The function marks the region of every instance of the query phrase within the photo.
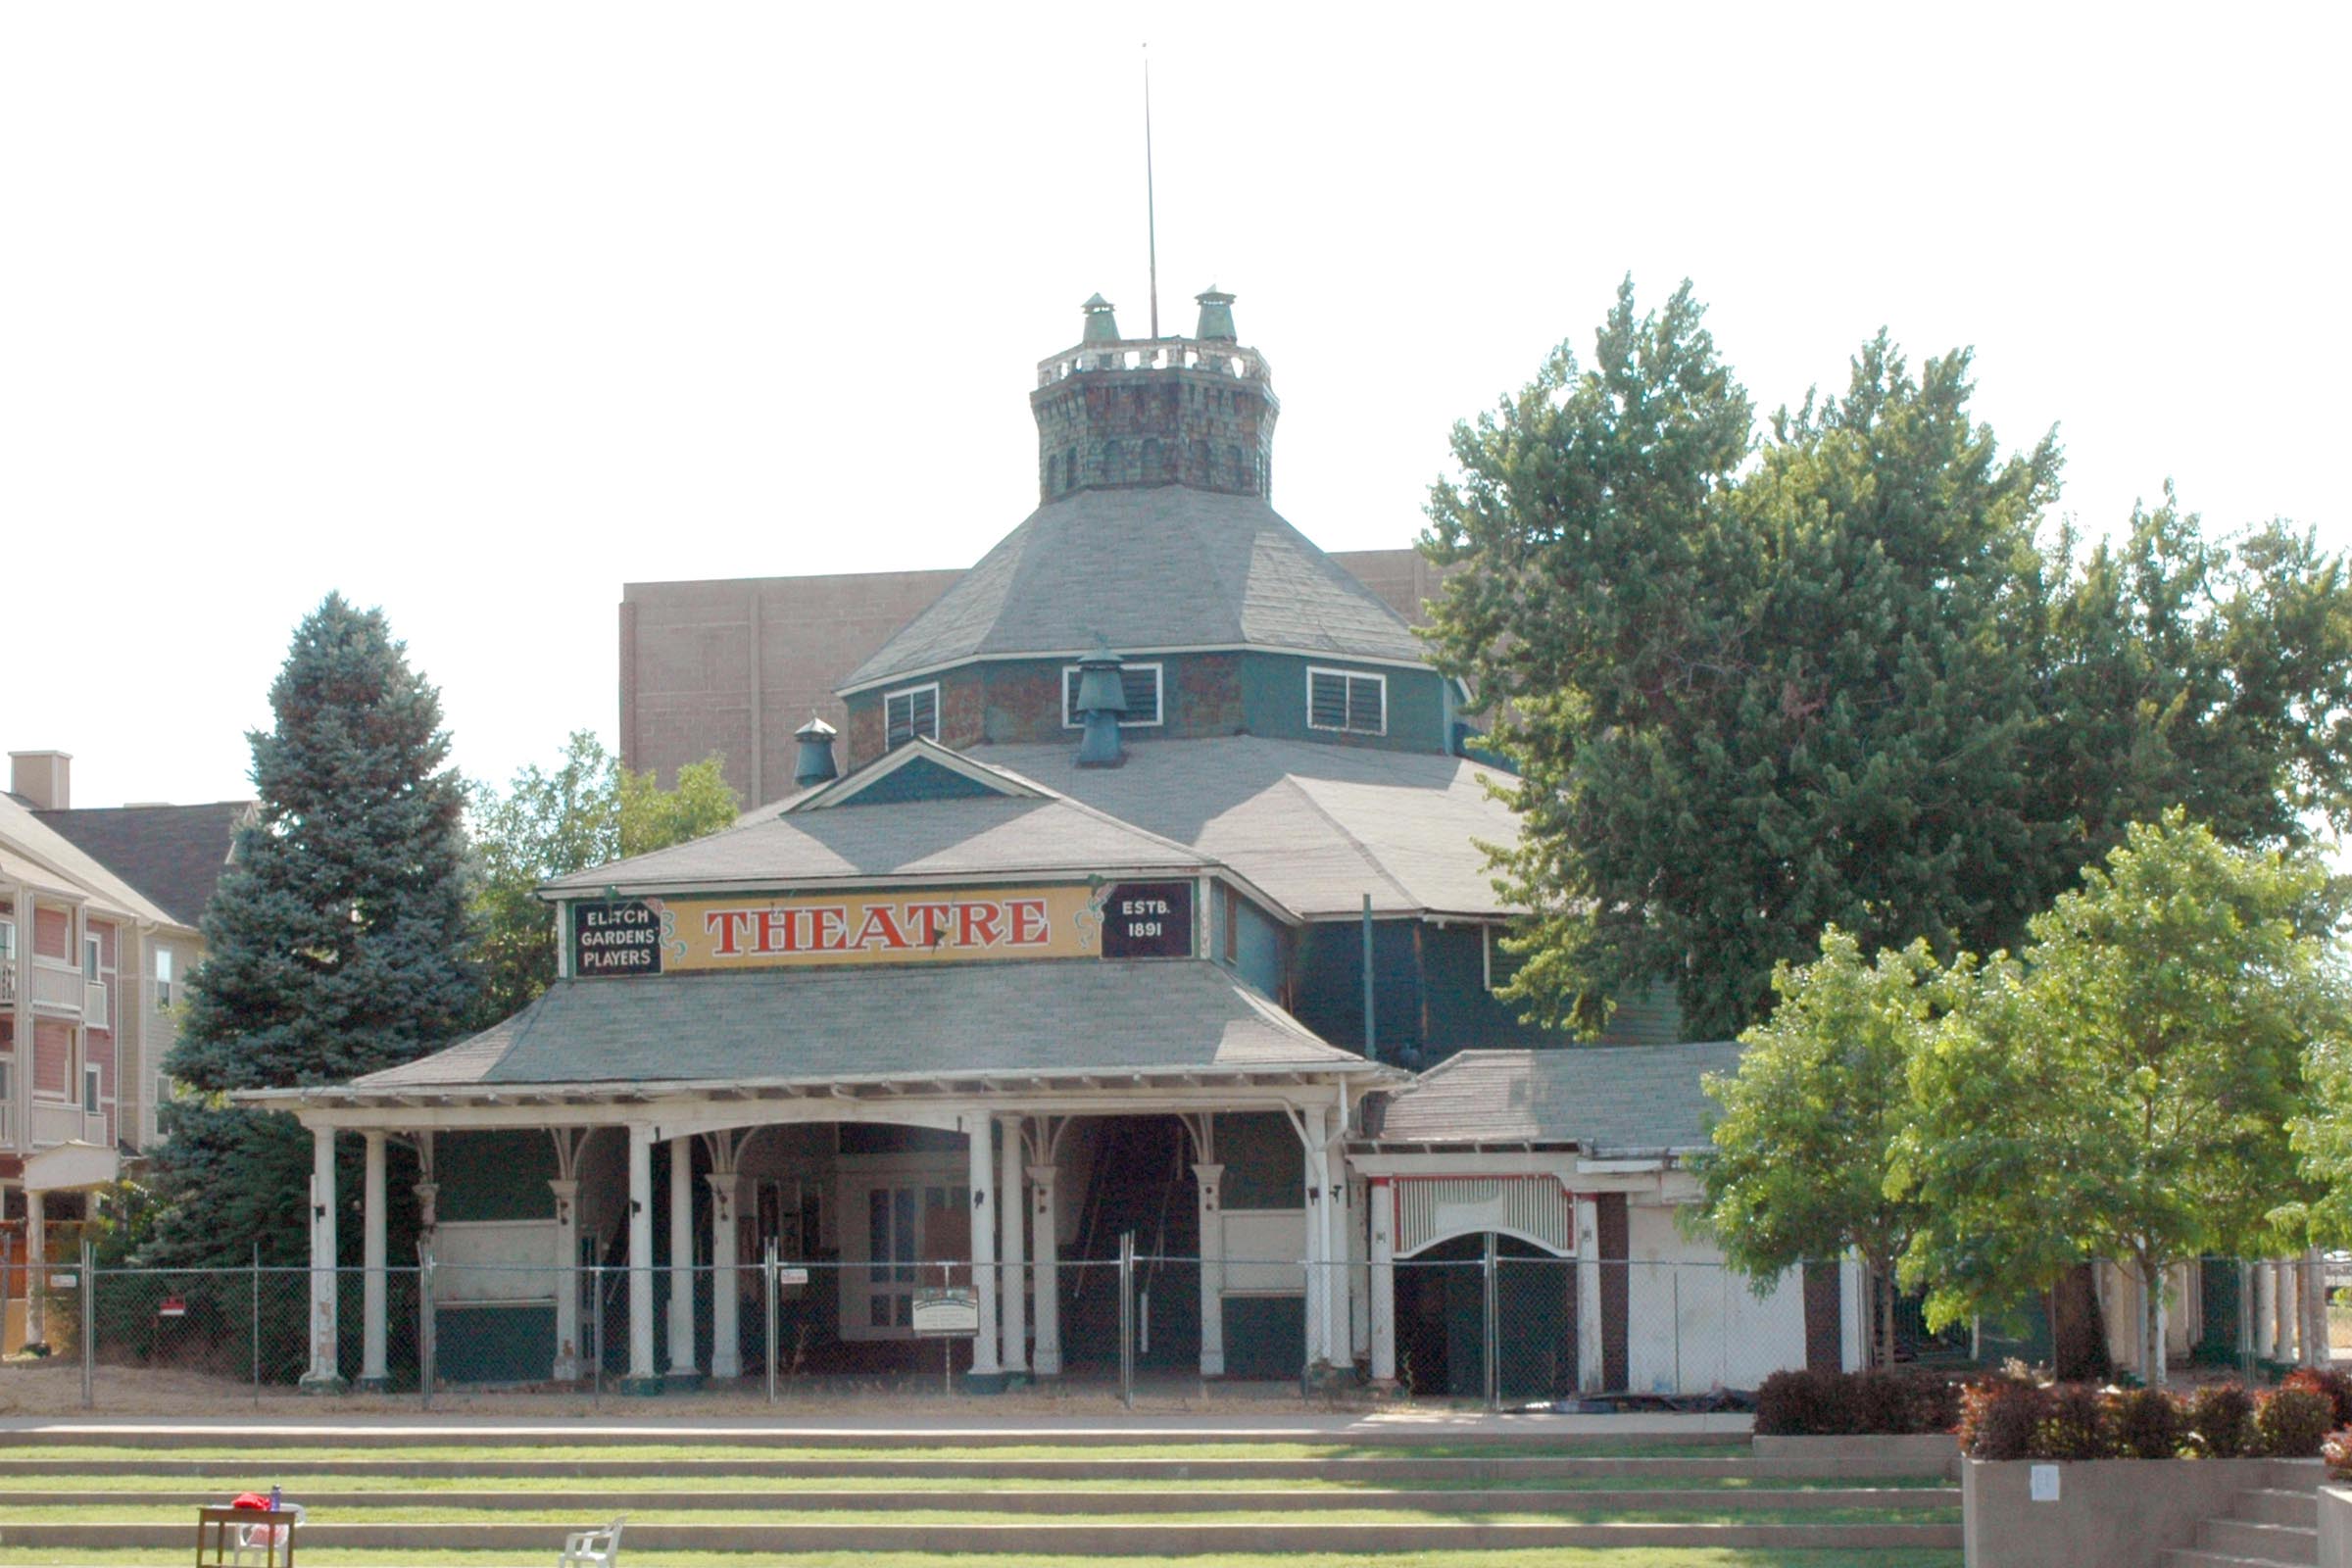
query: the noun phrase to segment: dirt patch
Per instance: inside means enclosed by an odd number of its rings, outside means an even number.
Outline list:
[[[641,1396],[562,1389],[435,1391],[429,1412],[535,1419],[747,1419],[872,1414],[879,1408],[959,1408],[990,1417],[1031,1415],[1115,1418],[1132,1413],[1278,1417],[1286,1412],[1369,1412],[1382,1406],[1366,1396],[1306,1401],[1294,1385],[1266,1383],[1211,1388],[1196,1380],[1155,1380],[1138,1388],[1131,1412],[1113,1386],[1079,1379],[983,1396],[945,1393],[938,1380],[808,1380],[780,1385],[777,1401],[769,1402],[763,1381]],[[93,1372],[92,1399],[85,1405],[78,1360],[13,1357],[0,1364],[0,1416],[119,1416],[243,1415],[259,1409],[275,1418],[365,1419],[373,1416],[414,1416],[429,1408],[417,1393],[309,1395],[283,1385],[264,1385],[258,1396],[252,1384],[173,1368],[98,1365]]]

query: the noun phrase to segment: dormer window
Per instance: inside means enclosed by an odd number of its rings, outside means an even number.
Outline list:
[[[1307,671],[1308,728],[1376,735],[1386,734],[1385,676],[1311,666]]]
[[[1159,662],[1122,663],[1119,668],[1124,710],[1119,721],[1120,728],[1149,727],[1162,725],[1162,666]],[[1064,728],[1083,728],[1083,721],[1076,708],[1082,670],[1074,664],[1062,667]]]
[[[938,718],[939,685],[935,682],[885,694],[884,701],[886,731],[886,750],[895,749],[917,737],[937,741],[939,732]]]

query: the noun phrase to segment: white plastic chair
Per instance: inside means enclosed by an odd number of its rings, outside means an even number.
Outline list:
[[[272,1522],[246,1525],[239,1529],[227,1560],[232,1564],[282,1564],[290,1558],[293,1535],[304,1519],[304,1507],[296,1503],[286,1503],[273,1513],[261,1516]]]
[[[612,1568],[617,1563],[620,1541],[626,1517],[624,1513],[603,1528],[569,1533],[557,1568]]]

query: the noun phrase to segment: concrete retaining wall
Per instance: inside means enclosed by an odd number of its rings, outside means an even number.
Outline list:
[[[1956,1437],[1948,1433],[1894,1436],[1756,1436],[1751,1450],[1758,1460],[1837,1461],[1857,1472],[1886,1476],[1940,1475],[1957,1476],[1961,1457]]]
[[[2332,1486],[2321,1488],[2319,1500],[2318,1558],[2319,1568],[2352,1568],[2352,1490]]]
[[[2229,1513],[2238,1493],[2258,1487],[2309,1488],[2316,1478],[2316,1462],[2260,1460],[2124,1460],[2059,1462],[1965,1460],[1961,1470],[1966,1568],[2146,1568],[2165,1548],[2189,1545],[2201,1521]],[[2032,1473],[2038,1467],[2056,1471],[2060,1494],[2055,1502],[2032,1500]]]

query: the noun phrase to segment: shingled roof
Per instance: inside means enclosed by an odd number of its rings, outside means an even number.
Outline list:
[[[980,746],[965,755],[1072,797],[1142,829],[1193,847],[1200,855],[1228,866],[1303,918],[1353,915],[1368,893],[1378,915],[1420,913],[1489,917],[1516,912],[1494,888],[1480,843],[1509,844],[1518,837],[1518,818],[1481,781],[1497,770],[1455,757],[1251,737],[1227,737],[1130,745],[1119,768],[1079,768],[1070,745]]]
[[[1147,489],[1086,489],[1039,509],[846,679],[845,693],[978,659],[1082,655],[1107,642],[1122,653],[1201,648],[1255,647],[1393,662],[1422,663],[1424,653],[1405,620],[1259,499],[1169,485]]]
[[[1049,795],[1039,798],[1004,797],[916,801],[885,807],[847,806],[833,809],[783,811],[773,806],[746,815],[734,827],[686,844],[573,873],[545,884],[548,892],[575,894],[612,887],[630,890],[761,888],[827,879],[1111,874],[1130,872],[1195,872],[1213,863],[1195,850],[1111,818],[1080,803]]]
[[[1095,959],[790,970],[560,982],[518,1014],[441,1053],[353,1081],[357,1093],[480,1085],[633,1083],[826,1083],[1018,1074],[1046,1077],[1136,1072],[1384,1071],[1363,1058],[1323,1043],[1294,1017],[1212,963],[1197,960]]]
[[[185,926],[196,926],[228,861],[237,826],[255,807],[249,800],[184,806],[169,805],[35,810],[39,820],[113,871]]]
[[[1717,1107],[1702,1088],[1704,1074],[1736,1072],[1742,1049],[1736,1041],[1663,1046],[1465,1051],[1426,1073],[1389,1102],[1375,1136],[1381,1145],[1501,1143],[1575,1145],[1595,1155],[1692,1151],[1708,1146],[1707,1126]]]

